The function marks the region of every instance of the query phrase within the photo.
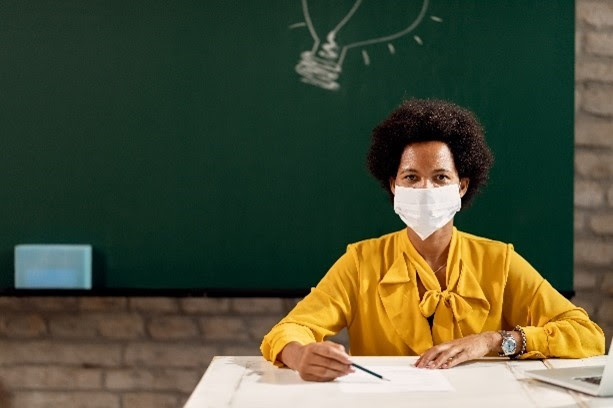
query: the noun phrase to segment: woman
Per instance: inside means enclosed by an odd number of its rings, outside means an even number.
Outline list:
[[[514,358],[542,358],[551,357],[578,358],[602,354],[604,350],[604,334],[583,309],[576,307],[556,291],[511,245],[460,232],[452,225],[455,213],[468,205],[486,181],[493,160],[480,125],[472,113],[448,102],[429,100],[411,100],[404,103],[374,130],[368,157],[368,169],[393,198],[394,210],[407,225],[405,230],[349,245],[346,252],[303,300],[265,336],[261,348],[264,357],[276,364],[297,370],[304,380],[325,381],[353,372],[348,355],[342,346],[324,340],[347,326],[352,355],[420,355],[415,366],[425,368],[449,368],[466,361],[497,353]]]

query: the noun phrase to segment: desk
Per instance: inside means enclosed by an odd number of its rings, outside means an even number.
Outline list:
[[[573,360],[549,360],[513,361],[497,358],[487,358],[467,363],[451,369],[441,371],[456,390],[451,392],[374,393],[344,394],[336,382],[323,383],[305,382],[300,379],[297,373],[286,368],[280,369],[260,357],[215,357],[186,404],[184,408],[211,408],[230,407],[234,408],[315,407],[353,408],[422,407],[496,407],[511,407],[515,408],[532,407],[613,407],[613,398],[595,398],[526,378],[523,370],[604,364],[604,356],[587,359]],[[376,366],[404,365],[413,364],[418,357],[352,357],[354,361],[376,371]]]

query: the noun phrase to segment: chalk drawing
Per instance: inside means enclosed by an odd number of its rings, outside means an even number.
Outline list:
[[[375,2],[379,5],[385,5],[383,0],[356,0],[331,31],[318,33],[309,9],[310,4],[329,0],[301,0],[301,4],[305,22],[300,22],[290,25],[290,29],[305,27],[307,28],[313,40],[312,49],[300,53],[300,60],[294,69],[299,75],[302,82],[328,90],[335,91],[340,88],[339,79],[345,59],[349,50],[359,47],[365,47],[375,44],[386,42],[390,54],[396,54],[396,47],[390,42],[398,39],[415,30],[422,22],[427,12],[430,0],[419,0],[418,4],[422,3],[416,16],[399,15],[399,17],[407,21],[407,26],[399,31],[386,33],[386,27],[381,27],[380,35],[372,38],[344,40],[343,44],[339,38],[339,32],[348,25],[364,3]],[[369,65],[373,62],[366,50],[362,49],[361,53],[364,65]],[[430,16],[430,20],[440,24],[443,20],[440,16]],[[423,45],[423,39],[415,34],[413,38],[419,45]]]

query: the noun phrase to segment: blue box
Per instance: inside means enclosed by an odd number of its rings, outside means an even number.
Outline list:
[[[92,245],[16,245],[15,250],[15,288],[20,289],[91,289],[92,275]]]

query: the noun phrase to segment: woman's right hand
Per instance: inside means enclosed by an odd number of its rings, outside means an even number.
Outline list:
[[[327,341],[318,343],[311,343],[304,346],[296,342],[288,343],[283,349],[280,354],[280,360],[288,367],[298,372],[301,378],[306,381],[330,381],[338,377],[346,375],[354,372],[350,359],[343,346],[333,342]]]

